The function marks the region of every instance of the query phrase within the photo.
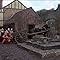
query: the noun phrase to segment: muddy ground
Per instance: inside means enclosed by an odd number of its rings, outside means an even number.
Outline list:
[[[0,60],[60,60],[60,57],[59,52],[56,56],[54,52],[54,54],[47,55],[49,56],[46,55],[46,56],[42,58],[41,55],[34,53],[21,47],[17,47],[17,45],[15,44],[0,44]]]

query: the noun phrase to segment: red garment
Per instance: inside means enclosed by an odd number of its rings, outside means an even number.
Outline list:
[[[3,40],[3,37],[1,35],[0,37],[0,42],[4,41]]]

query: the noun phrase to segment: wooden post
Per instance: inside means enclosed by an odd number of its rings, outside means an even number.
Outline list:
[[[0,10],[2,7],[2,1],[4,0],[0,0]]]

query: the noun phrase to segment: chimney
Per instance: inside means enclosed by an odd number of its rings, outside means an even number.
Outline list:
[[[0,10],[2,7],[2,1],[4,0],[0,0]]]
[[[58,4],[58,8],[60,8],[60,4]]]
[[[60,4],[58,4],[58,6],[56,10],[60,11]]]

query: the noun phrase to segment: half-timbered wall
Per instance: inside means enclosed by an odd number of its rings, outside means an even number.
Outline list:
[[[7,20],[8,20],[16,13],[22,10],[26,9],[26,8],[20,1],[16,0],[15,0],[3,8],[4,12],[4,21]]]
[[[0,26],[3,26],[3,14],[4,13],[0,12]]]
[[[17,1],[14,1],[6,6],[4,7],[6,8],[10,8],[21,9],[26,9],[26,8],[20,1],[16,0]]]
[[[7,5],[8,6],[3,7],[3,9],[0,9],[0,26],[3,26],[3,23],[7,20],[8,20],[16,14],[14,13],[16,13],[22,10],[26,9],[26,8],[20,1],[16,0],[14,0],[14,1]],[[2,0],[0,0],[1,2],[1,6],[2,4]]]

